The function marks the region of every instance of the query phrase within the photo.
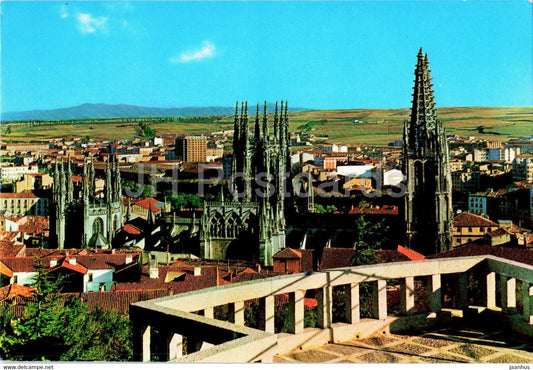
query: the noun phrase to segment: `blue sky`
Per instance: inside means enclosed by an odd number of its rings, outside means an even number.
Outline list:
[[[533,106],[532,3],[528,0],[504,1],[446,1],[262,2],[1,2],[1,107],[3,111],[59,108],[85,103],[130,104],[163,107],[177,107],[218,105],[231,106],[235,100],[257,101],[287,99],[292,106],[326,109],[341,108],[400,108],[410,106],[414,66],[419,45],[428,53],[432,72],[437,106]]]

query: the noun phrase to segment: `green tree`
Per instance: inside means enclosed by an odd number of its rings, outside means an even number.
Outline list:
[[[99,307],[92,311],[76,297],[66,299],[59,295],[62,279],[45,272],[41,262],[36,265],[37,276],[33,284],[35,291],[24,310],[22,317],[15,319],[12,306],[2,306],[0,313],[0,356],[5,359],[14,360],[52,360],[70,361],[74,360],[97,361],[126,361],[132,358],[131,334],[130,325],[127,315],[113,311],[105,311]]]
[[[143,198],[147,198],[152,197],[153,193],[154,193],[154,189],[152,185],[144,185],[143,188],[142,192],[142,196]]]

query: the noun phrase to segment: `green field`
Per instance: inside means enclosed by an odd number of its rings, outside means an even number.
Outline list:
[[[321,136],[329,136],[325,142],[334,143],[382,145],[401,138],[403,122],[408,118],[409,109],[355,109],[353,110],[330,110],[295,112],[289,112],[290,130]],[[494,140],[505,141],[512,137],[533,136],[533,107],[451,107],[438,109],[438,116],[446,128],[448,133],[464,136],[472,136]],[[2,128],[2,141],[25,142],[61,137],[67,138],[88,136],[95,140],[105,140],[132,139],[140,136],[139,123],[108,120],[104,122],[93,121],[73,124],[48,124],[32,126],[17,124],[4,124]],[[233,128],[233,117],[227,116],[221,120],[210,123],[184,123],[170,122],[156,123],[149,125],[162,135],[190,135],[214,132]],[[251,127],[256,118],[250,114],[249,120]],[[10,133],[5,132],[6,126],[10,126]],[[479,126],[483,126],[482,134],[479,131]],[[363,123],[354,123],[355,119]]]

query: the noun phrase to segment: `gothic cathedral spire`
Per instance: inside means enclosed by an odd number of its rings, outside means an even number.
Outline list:
[[[452,197],[451,178],[448,160],[448,146],[442,122],[438,121],[435,106],[428,59],[421,47],[417,56],[411,113],[409,120],[405,122],[404,128],[403,161],[403,172],[407,179],[407,191],[405,199],[406,246],[427,255],[437,253],[447,250],[451,247],[452,215]]]

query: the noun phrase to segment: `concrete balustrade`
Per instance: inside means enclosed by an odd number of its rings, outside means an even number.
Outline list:
[[[244,320],[244,302],[242,301],[236,301],[238,302],[230,303],[228,306],[228,311],[229,321],[236,324],[237,325],[244,325],[245,321]]]
[[[210,318],[214,318],[214,307],[208,307],[204,309],[204,316]]]
[[[303,332],[304,328],[304,292],[301,290],[296,290],[295,292],[289,293],[289,307],[290,317],[293,319],[290,323],[290,332],[295,334],[299,334]]]
[[[441,279],[441,275],[437,274],[435,275],[431,275],[427,277],[427,292],[428,306],[431,311],[437,313],[441,311],[442,305]]]
[[[487,274],[486,279],[486,306],[489,307],[496,307],[496,274],[495,272],[491,272]]]
[[[372,283],[372,311],[374,319],[382,320],[386,319],[387,315],[387,303],[386,284],[386,280],[377,280]]]
[[[501,298],[502,310],[507,313],[514,312],[516,309],[516,279],[508,277],[501,275],[500,278],[500,290]]]
[[[407,277],[401,281],[400,286],[400,300],[401,310],[402,314],[408,315],[412,315],[414,313],[415,297],[415,286],[413,277]]]
[[[259,301],[260,307],[260,325],[261,329],[268,333],[275,333],[275,301],[274,296],[261,297]]]
[[[318,315],[318,323],[320,328],[327,328],[331,327],[332,321],[332,286],[327,286],[329,287],[324,287],[318,290],[316,297],[317,301]]]
[[[527,282],[523,281],[522,284],[523,306],[523,316],[526,322],[533,325],[533,285],[531,282]]]
[[[449,275],[453,282],[453,305],[461,310],[468,306],[468,275],[470,271],[489,271],[476,279],[482,283],[488,309],[496,306],[496,274],[499,278],[503,314],[512,315],[516,310],[516,279],[521,281],[523,308],[522,315],[513,315],[513,327],[523,333],[533,333],[533,326],[529,329],[522,323],[533,324],[533,267],[491,256],[468,257],[363,266],[301,274],[294,274],[234,284],[171,296],[133,304],[130,309],[130,316],[133,324],[135,360],[150,361],[150,347],[151,335],[165,336],[168,346],[168,356],[162,356],[172,361],[244,362],[249,361],[271,361],[273,355],[290,351],[303,345],[311,345],[352,338],[355,334],[365,336],[394,324],[396,328],[410,328],[417,325],[428,325],[429,315],[414,315],[415,295],[415,278],[425,278],[427,283],[427,303],[430,311],[438,314],[431,317],[438,319],[442,308],[441,274]],[[289,333],[275,334],[275,295],[287,294],[290,317]],[[400,306],[403,317],[388,317],[387,312],[387,280],[400,279]],[[315,290],[318,308],[318,328],[304,328],[304,294],[310,290]],[[340,287],[344,293],[346,323],[332,323],[333,287]],[[245,300],[258,299],[260,309],[259,330],[245,327],[244,320]],[[371,300],[373,319],[360,319],[360,286],[362,282],[372,284]],[[228,305],[228,322],[213,319],[213,306]],[[204,343],[198,352],[184,355],[183,342],[185,338],[192,343]],[[520,319],[522,324],[516,322],[516,317]],[[191,312],[199,312],[204,315],[198,315]],[[199,347],[191,345],[190,349]]]
[[[359,284],[352,283],[344,286],[345,292],[345,316],[346,322],[352,324],[356,324],[360,322],[360,303],[359,288]]]

